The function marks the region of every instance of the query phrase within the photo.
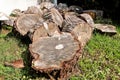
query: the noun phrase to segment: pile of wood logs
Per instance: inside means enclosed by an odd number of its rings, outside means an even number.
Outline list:
[[[29,45],[29,49],[31,54],[33,57],[32,64],[32,68],[36,70],[41,72],[48,73],[51,79],[67,80],[67,79],[70,75],[76,71],[76,68],[77,62],[80,56],[83,49],[86,44],[90,39],[94,28],[94,22],[90,15],[89,15],[85,13],[80,13],[73,12],[70,10],[66,8],[67,9],[60,9],[53,4],[49,2],[44,2],[37,6],[33,6],[29,7],[27,11],[22,12],[18,10],[16,10],[12,13],[15,17],[15,22],[14,26],[17,31],[22,35],[25,36],[25,35],[29,36],[32,42],[33,43]]]

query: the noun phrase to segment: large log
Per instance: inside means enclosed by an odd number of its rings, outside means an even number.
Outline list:
[[[92,35],[93,30],[91,26],[89,24],[85,23],[81,23],[76,26],[75,27],[71,32],[75,35],[80,42],[82,47],[83,49],[86,44],[90,39]]]
[[[43,14],[43,13],[41,9],[40,10],[39,6],[32,6],[28,7],[28,9],[23,13],[28,14],[39,14],[41,17]]]
[[[63,23],[63,26],[62,31],[67,32],[69,32],[73,30],[75,26],[79,24],[80,23],[85,23],[85,21],[76,16],[74,12],[67,12],[66,14],[65,12],[65,16],[64,14],[65,19]]]
[[[53,8],[50,9],[53,21],[54,22],[59,26],[62,27],[63,19],[62,15],[61,15],[57,9]]]
[[[62,34],[56,35],[52,37],[42,37],[35,41],[31,44],[30,43],[29,49],[31,53],[31,54],[33,57],[34,58],[32,62],[32,67],[36,70],[41,72],[50,73],[53,71],[57,70],[59,73],[60,74],[56,76],[60,76],[58,77],[62,79],[60,80],[66,80],[66,79],[69,75],[71,73],[74,71],[76,64],[80,55],[81,48],[79,42],[76,40],[75,39],[70,33],[64,33]],[[53,77],[55,77],[54,75]]]
[[[43,21],[43,19],[37,14],[25,14],[21,16],[16,20],[16,26],[15,27],[18,32],[22,35],[26,35],[29,31],[34,31],[34,29],[35,29],[41,25]]]
[[[56,24],[51,22],[47,23],[45,24],[47,25],[44,25],[40,26],[37,30],[36,29],[33,35],[32,33],[31,39],[32,37],[32,41],[36,41],[37,40],[41,37],[53,36],[56,31],[59,32],[60,32],[60,31]],[[45,26],[49,27],[47,28],[45,28]]]
[[[94,30],[94,22],[92,18],[89,14],[84,13],[79,15],[83,18],[84,18],[84,19]]]

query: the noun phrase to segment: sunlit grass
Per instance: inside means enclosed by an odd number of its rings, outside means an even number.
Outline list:
[[[71,80],[119,80],[120,78],[120,26],[118,26],[117,29],[117,34],[113,36],[105,35],[107,34],[102,34],[95,32],[92,37],[91,39],[84,49],[82,56],[78,62],[79,70],[80,70],[80,74],[75,76],[74,74],[70,79]],[[32,69],[30,63],[31,63],[31,59],[28,48],[29,41],[28,41],[25,39],[21,39],[21,36],[17,36],[17,35],[11,32],[7,33],[9,34],[0,34],[0,77],[3,76],[4,76],[5,80],[42,80],[46,80],[44,76],[41,74]],[[21,69],[15,69],[11,67],[8,67],[4,66],[4,62],[9,61],[16,60],[18,59],[22,59],[24,60],[25,68]]]
[[[78,62],[81,74],[77,76],[74,76],[70,79],[73,80],[119,80],[120,78],[120,28],[118,27],[117,29],[118,33],[116,35],[112,36],[107,35],[105,34],[101,35],[100,33],[95,32],[92,37],[92,38],[86,46],[83,53],[82,58],[78,61],[80,62]]]

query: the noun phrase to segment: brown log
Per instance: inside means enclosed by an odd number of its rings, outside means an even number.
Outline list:
[[[52,17],[54,23],[61,27],[62,27],[63,19],[62,15],[61,15],[57,9],[53,8],[50,9],[50,10]]]
[[[21,35],[25,35],[30,31],[34,31],[34,29],[35,29],[41,25],[43,21],[43,19],[37,14],[25,14],[21,16],[17,19],[15,29],[16,27],[16,29]]]
[[[6,66],[10,66],[16,68],[24,68],[24,66],[25,68],[24,63],[22,59],[18,59],[20,60],[16,60],[11,62],[5,62],[4,65]]]
[[[49,22],[50,23],[46,23],[48,27],[48,29],[47,29],[44,27],[45,25],[40,26],[37,30],[35,30],[34,34],[32,36],[32,40],[33,42],[37,40],[41,37],[53,36],[54,35],[56,31],[60,32],[59,29],[55,23]]]
[[[16,21],[17,17],[11,17],[10,15],[9,20],[3,21],[3,25],[4,24],[11,26],[14,26],[15,22],[15,19]]]
[[[92,18],[89,14],[85,13],[79,15],[83,18],[84,18],[84,19],[94,30],[94,22]]]
[[[64,16],[65,18],[65,19],[63,23],[63,26],[62,31],[68,32],[72,31],[77,24],[81,23],[85,23],[85,21],[76,16],[75,13],[71,12],[67,12],[67,14],[66,12]]]
[[[41,9],[37,7],[33,6],[32,6],[28,7],[28,9],[23,13],[28,14],[39,14],[41,17],[43,14],[43,13]]]
[[[90,39],[92,35],[93,30],[92,29],[92,28],[89,24],[85,23],[81,23],[77,25],[72,31],[72,32],[77,38],[80,42],[82,47],[83,48]]]
[[[76,40],[74,38],[70,33],[65,33],[57,35],[56,35],[52,37],[42,37],[35,41],[31,44],[30,43],[29,49],[31,53],[31,54],[33,57],[34,58],[32,62],[32,67],[36,70],[42,72],[49,73],[55,70],[58,70],[56,71],[60,72],[59,74],[59,78],[63,78],[60,80],[66,80],[66,76],[67,78],[68,76],[73,70],[74,69],[80,55],[80,52],[81,48],[79,42]]]
[[[107,33],[116,34],[117,33],[116,28],[115,26],[108,24],[95,24],[94,26],[96,27],[94,28],[102,32],[103,33]]]

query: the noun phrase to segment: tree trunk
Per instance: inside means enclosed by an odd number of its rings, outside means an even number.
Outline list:
[[[21,16],[17,19],[16,23],[16,27],[15,25],[17,31],[22,35],[26,35],[29,31],[31,32],[32,31],[33,32],[36,28],[40,27],[40,26],[43,21],[43,19],[37,14],[25,14]]]
[[[59,78],[61,78],[61,80],[67,78],[69,76],[68,73],[70,74],[70,72],[75,71],[72,69],[74,69],[78,59],[80,55],[81,48],[79,42],[76,40],[74,38],[71,34],[67,33],[63,33],[61,34],[55,35],[52,37],[43,37],[39,38],[36,42],[35,40],[32,44],[31,43],[29,49],[31,53],[31,54],[33,57],[34,58],[32,62],[32,67],[36,70],[40,71],[41,72],[46,72],[51,73],[53,71],[58,70],[56,71],[60,72]],[[53,77],[55,77],[54,75]]]

